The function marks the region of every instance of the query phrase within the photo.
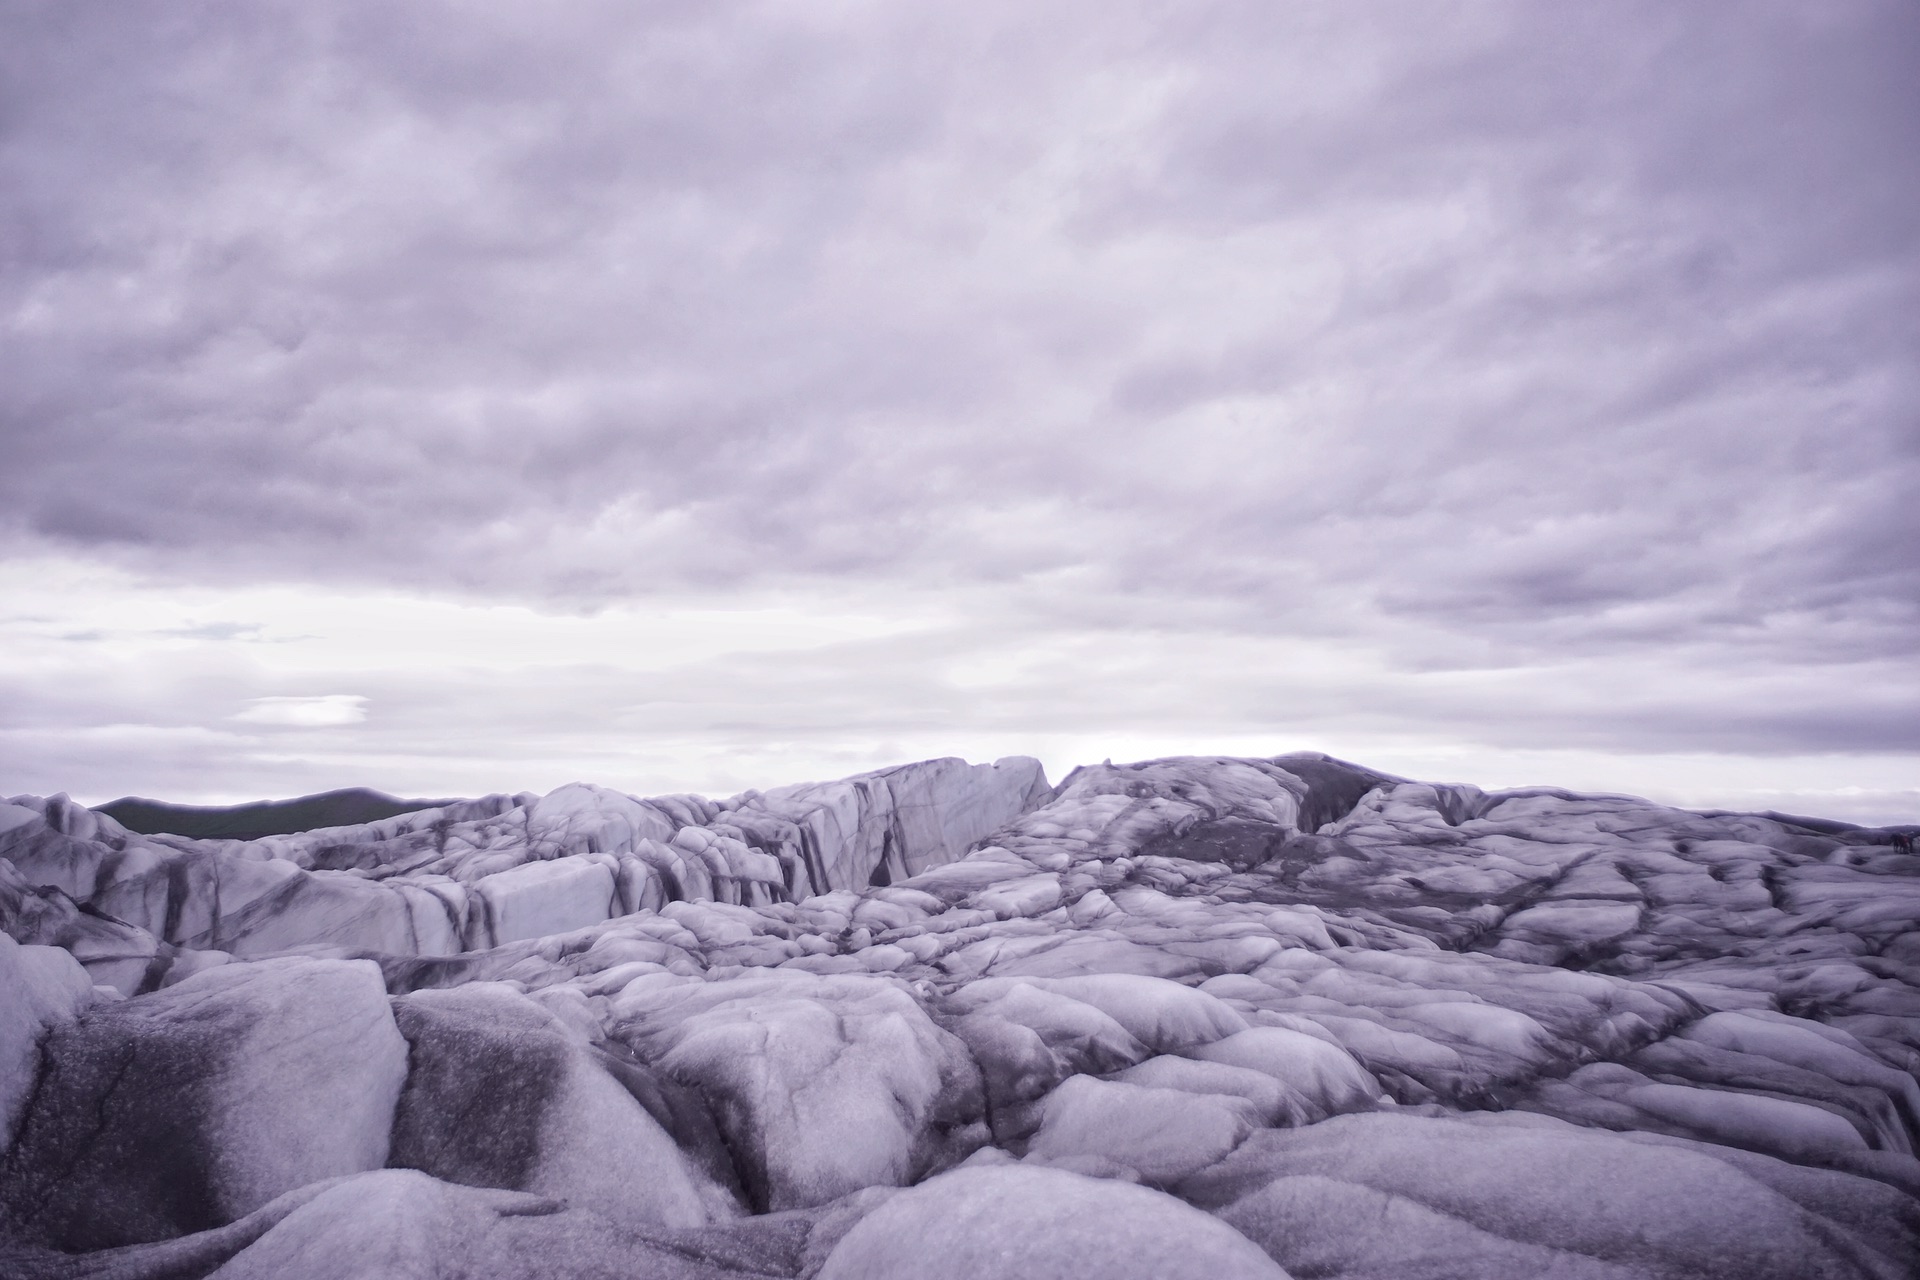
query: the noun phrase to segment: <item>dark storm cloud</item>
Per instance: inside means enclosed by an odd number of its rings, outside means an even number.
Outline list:
[[[1613,744],[1911,749],[1912,658],[1920,625],[1920,168],[1920,16],[1901,0],[1804,5],[1212,4],[1201,5],[365,4],[12,4],[0,53],[1,531],[15,552],[76,551],[181,580],[364,582],[579,608],[676,589],[848,580],[923,588],[996,582],[1007,643],[1054,629],[1348,639],[1413,677],[1592,661],[1724,675],[1694,693],[1655,684],[1642,702],[1545,704]],[[1469,719],[1453,689],[1430,701],[1417,683],[1319,687],[1345,714]],[[1542,704],[1513,684],[1472,714],[1527,736]],[[1177,718],[1195,700],[1173,685],[1128,714]],[[1764,715],[1740,691],[1799,681]]]

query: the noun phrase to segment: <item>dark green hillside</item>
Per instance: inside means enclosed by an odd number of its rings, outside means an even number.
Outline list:
[[[447,800],[401,799],[365,788],[349,788],[291,799],[220,807],[185,806],[128,796],[95,808],[135,832],[143,834],[167,833],[197,838],[252,839],[328,827],[363,823],[451,803]]]

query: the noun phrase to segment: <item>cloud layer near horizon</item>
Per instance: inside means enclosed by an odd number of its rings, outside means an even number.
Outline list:
[[[12,564],[0,773],[41,777],[55,737],[90,732],[121,745],[61,751],[73,789],[140,789],[158,753],[128,746],[162,725],[226,735],[253,699],[366,699],[367,719],[317,727],[410,778],[473,726],[455,710],[480,696],[522,707],[495,727],[529,770],[616,761],[586,720],[622,699],[684,712],[626,724],[719,755],[760,735],[821,766],[952,732],[1011,750],[1039,737],[1427,744],[1422,748],[1920,761],[1920,271],[1920,100],[1916,14],[1897,1],[1755,5],[1734,22],[1712,6],[1364,5],[374,5],[322,0],[295,6],[13,4],[0,61],[1,371],[0,536]],[[742,656],[723,644],[667,680],[644,652],[499,664],[409,663],[339,635],[258,671],[236,655],[282,615],[201,611],[164,661],[51,640],[102,607],[139,632],[155,600],[282,585],[341,603],[430,599],[602,620],[672,608],[847,612],[880,622]],[[320,779],[258,747],[217,757],[227,778]],[[39,575],[105,565],[84,591]],[[53,670],[87,693],[49,694]]]

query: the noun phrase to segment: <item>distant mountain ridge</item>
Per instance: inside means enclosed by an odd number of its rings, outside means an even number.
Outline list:
[[[202,839],[257,839],[268,836],[292,834],[320,828],[363,824],[452,803],[451,799],[402,799],[366,788],[343,788],[286,800],[257,802],[232,806],[187,806],[138,797],[125,797],[93,808],[134,832],[147,835],[170,834]]]

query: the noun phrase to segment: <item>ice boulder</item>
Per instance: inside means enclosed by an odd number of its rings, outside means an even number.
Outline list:
[[[1682,1140],[1631,1138],[1540,1117],[1490,1113],[1454,1116],[1382,1113],[1338,1117],[1307,1128],[1261,1130],[1220,1163],[1177,1189],[1194,1204],[1214,1210],[1292,1270],[1333,1278],[1453,1275],[1503,1279],[1551,1275],[1672,1280],[1806,1280],[1807,1276],[1902,1278],[1920,1261],[1919,1218],[1910,1199],[1879,1183]],[[1355,1216],[1385,1230],[1353,1231]]]
[[[375,1280],[632,1280],[763,1280],[796,1274],[804,1232],[775,1228],[757,1232],[649,1227],[618,1223],[581,1206],[548,1197],[447,1183],[414,1170],[381,1170],[321,1182],[289,1194],[230,1226],[175,1240],[117,1250],[101,1260],[0,1246],[0,1272],[13,1280],[69,1280],[111,1276],[119,1280]]]
[[[728,1203],[718,1187],[694,1169],[661,1125],[540,1005],[501,983],[476,983],[453,989],[421,991],[393,1001],[397,1023],[410,1045],[411,1069],[396,1112],[390,1163],[465,1185],[532,1192],[567,1200],[621,1222],[682,1227],[699,1225]]]
[[[1033,980],[989,978],[971,983],[948,999],[947,1009],[962,1016],[954,1029],[965,1037],[991,1075],[1041,1080],[1040,1093],[1075,1071],[1106,1072],[1130,1065],[1149,1055],[1149,1050],[1119,1021],[1100,1008]],[[1004,1031],[998,1024],[1016,1026],[1031,1033],[1030,1037]],[[1035,1040],[1044,1051],[1044,1058],[1032,1048]]]
[[[1287,1273],[1238,1233],[1167,1195],[1123,1182],[1090,1178],[1059,1169],[998,1165],[951,1171],[892,1198],[849,1231],[827,1257],[816,1280],[1190,1280],[1285,1280]]]
[[[1335,1114],[1371,1108],[1383,1094],[1379,1084],[1352,1056],[1338,1046],[1305,1033],[1277,1027],[1255,1027],[1188,1050],[1188,1056],[1207,1062],[1242,1068],[1267,1075],[1287,1089],[1286,1111],[1291,1124],[1310,1124]]]
[[[1216,1041],[1249,1029],[1245,1019],[1222,1001],[1205,992],[1163,978],[1123,973],[1107,973],[1072,977],[1023,979],[1034,985],[1092,1006],[1116,1021],[1148,1049],[1162,1053]]]
[[[0,1174],[6,1226],[16,1235],[64,1249],[90,1249],[145,1242],[212,1228],[241,1217],[287,1191],[328,1177],[380,1168],[386,1161],[396,1100],[407,1069],[407,1047],[391,1016],[379,969],[372,963],[286,958],[209,969],[157,993],[92,1008],[76,1022],[55,1027],[44,1048],[46,1066]]]
[[[1118,1166],[1157,1186],[1174,1183],[1222,1159],[1262,1123],[1258,1107],[1244,1098],[1102,1081],[1083,1075],[1068,1078],[1042,1103],[1043,1119],[1028,1148],[1029,1158],[1094,1170]]]
[[[604,863],[581,857],[567,857],[549,861],[528,862],[480,880],[475,890],[484,912],[484,936],[474,940],[481,945],[494,945],[574,930],[609,919],[619,913],[614,872]]]
[[[0,933],[0,1152],[10,1146],[42,1063],[39,1045],[51,1030],[71,1023],[96,997],[87,971],[67,951],[49,946],[23,945]]]
[[[898,1185],[963,1155],[985,1138],[979,1073],[961,1041],[935,1026],[914,998],[884,979],[781,971],[778,976],[679,983],[664,977],[638,981],[614,1006],[618,1029],[638,1056],[706,1097],[739,1163],[743,1182],[756,1208],[776,1210],[817,1205],[864,1187]]]
[[[1170,1055],[1160,1055],[1113,1075],[1112,1080],[1157,1089],[1170,1089],[1192,1094],[1239,1098],[1252,1105],[1264,1124],[1300,1123],[1301,1099],[1297,1091],[1266,1073],[1237,1066]]]

